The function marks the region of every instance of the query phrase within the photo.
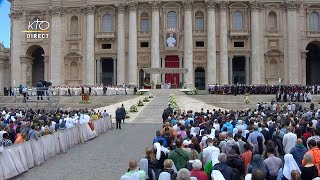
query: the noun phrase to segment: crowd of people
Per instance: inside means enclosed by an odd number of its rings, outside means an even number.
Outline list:
[[[106,111],[102,112],[96,112],[93,110],[89,110],[85,109],[81,110],[74,110],[70,111],[66,110],[61,110],[56,113],[47,113],[43,110],[39,110],[36,112],[31,110],[27,111],[15,109],[9,109],[3,108],[3,109],[0,115],[0,152],[4,148],[10,146],[14,144],[19,144],[33,139],[38,140],[40,136],[44,136],[61,130],[72,128],[80,124],[84,124],[89,123],[89,125],[92,129],[92,120],[96,120],[110,115]]]
[[[207,88],[210,94],[231,94],[233,95],[250,93],[248,94],[279,94],[277,93],[283,94],[281,95],[288,94],[303,93],[320,94],[320,85],[305,86],[301,85],[246,85],[242,84],[222,85],[215,84],[213,85],[208,85]]]
[[[191,111],[175,111],[166,117],[162,129],[158,130],[151,146],[146,148],[145,153],[145,157],[138,162],[134,160],[130,160],[128,172],[121,177],[122,180],[140,179],[157,180],[243,180],[306,180],[319,179],[320,171],[320,108],[301,108],[295,103],[289,103],[290,107],[262,103],[257,105],[257,109],[250,109],[243,111],[226,111],[216,110],[196,112]],[[164,111],[172,111],[169,107]]]
[[[102,96],[123,95],[132,95],[136,93],[137,89],[133,86],[130,86],[123,85],[119,86],[51,86],[46,88],[46,94],[50,93],[50,95],[57,96],[79,96],[83,94],[87,94],[93,96]],[[6,86],[4,89],[4,95],[7,96],[22,95],[31,96],[35,96],[39,94],[39,87],[24,87],[21,85],[18,87],[13,88],[11,87],[7,88]]]

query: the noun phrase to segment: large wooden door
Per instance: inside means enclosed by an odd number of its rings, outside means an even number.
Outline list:
[[[166,56],[165,61],[165,68],[179,68],[179,57],[177,56]],[[172,87],[178,87],[180,82],[179,81],[179,74],[177,73],[169,73],[171,74],[167,73],[169,74],[165,74],[165,83],[170,83],[174,86]]]

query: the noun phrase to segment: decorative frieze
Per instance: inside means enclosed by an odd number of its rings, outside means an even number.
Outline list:
[[[207,9],[215,9],[217,6],[217,4],[215,0],[208,0],[207,2],[206,0],[206,5]]]
[[[262,9],[262,3],[257,1],[254,1],[250,3],[250,8],[253,10],[258,10]]]
[[[12,10],[9,16],[11,19],[20,19],[23,15],[23,11],[21,10]]]
[[[193,5],[193,1],[191,0],[184,0],[183,2],[183,6],[186,11],[191,10],[192,10]]]
[[[67,11],[65,12],[72,14],[76,14],[84,12],[82,8],[69,8],[65,10]]]
[[[153,1],[149,2],[149,3],[152,9],[152,11],[158,11],[160,8],[161,3],[158,1]]]
[[[96,6],[94,5],[87,5],[86,7],[82,9],[83,13],[88,14],[94,14],[96,11]]]
[[[288,11],[290,10],[294,10],[298,11],[300,6],[299,2],[295,1],[287,1],[287,3],[286,1],[284,5],[285,7]]]
[[[126,4],[124,3],[118,3],[120,4],[116,4],[115,6],[118,13],[124,13],[125,12]]]
[[[65,9],[59,6],[55,6],[51,7],[49,11],[52,16],[56,15],[57,16],[62,15],[65,11]]]
[[[138,7],[138,3],[136,2],[129,2],[128,5],[129,11],[136,11]]]

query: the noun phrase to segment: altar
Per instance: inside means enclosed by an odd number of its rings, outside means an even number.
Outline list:
[[[144,80],[144,88],[147,89],[151,88],[160,89],[174,89],[179,88],[181,82],[179,82],[179,79],[174,78],[170,78],[169,80],[166,78],[164,82],[159,83],[159,81],[154,84],[156,82],[150,82],[150,78],[146,77]],[[183,74],[188,72],[188,69],[186,68],[143,68],[144,73],[147,74],[160,74],[162,77],[163,73],[167,78],[167,76],[170,77],[175,77],[175,75]],[[179,77],[178,75],[177,77]]]

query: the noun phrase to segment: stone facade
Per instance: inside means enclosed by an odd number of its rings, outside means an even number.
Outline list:
[[[121,0],[114,1],[96,0],[17,0],[12,2],[11,15],[11,70],[11,85],[22,83],[28,86],[34,85],[36,80],[43,79],[50,81],[55,85],[77,85],[124,84],[140,85],[147,75],[140,69],[145,68],[177,67],[189,69],[187,73],[176,76],[152,74],[150,78],[153,83],[168,82],[175,83],[184,82],[191,86],[203,86],[207,84],[230,84],[234,83],[257,84],[278,84],[281,77],[283,84],[306,84],[306,64],[307,52],[306,48],[309,43],[320,40],[320,29],[314,27],[315,17],[310,17],[317,13],[319,22],[320,8],[320,3],[312,0],[287,0],[235,0],[231,1],[223,0],[199,0],[155,1],[135,0],[131,1]],[[49,38],[31,39],[22,31],[27,30],[29,22],[39,19],[50,23]],[[176,42],[170,48],[166,42],[171,33]]]
[[[10,73],[11,65],[9,59],[10,61],[10,51],[7,47],[6,49],[3,44],[0,44],[0,95],[4,95],[4,87],[8,87],[9,89],[10,83],[9,85],[10,79]]]

